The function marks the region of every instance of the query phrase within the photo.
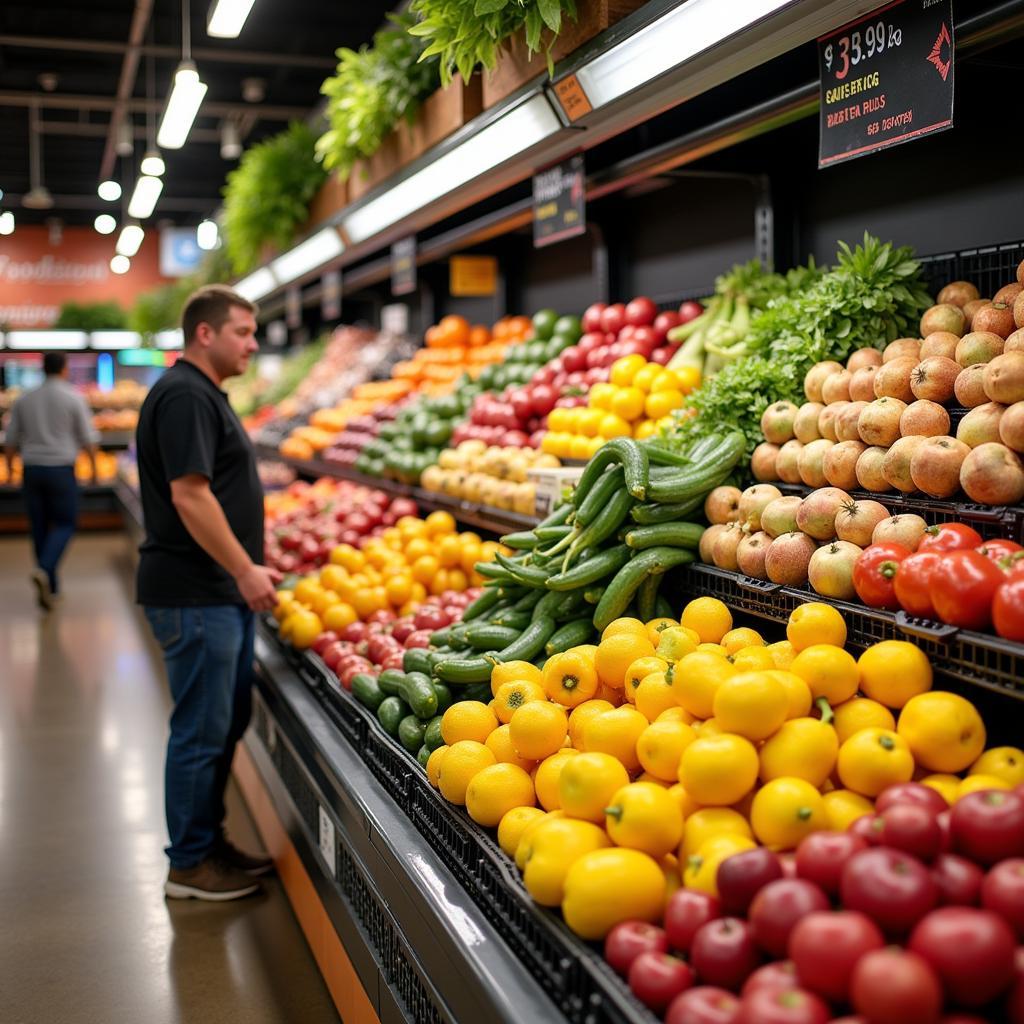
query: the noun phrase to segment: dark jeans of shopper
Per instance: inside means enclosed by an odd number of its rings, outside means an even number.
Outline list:
[[[172,867],[180,869],[194,867],[207,857],[221,835],[225,814],[224,795],[235,747],[247,727],[251,713],[251,690],[253,678],[254,614],[242,605],[181,607],[145,607],[145,614],[163,652],[173,704],[165,769],[165,810],[170,843],[166,850]]]
[[[75,531],[78,505],[78,487],[72,465],[58,466],[27,465],[24,470],[23,490],[29,518],[36,562],[48,575],[51,591],[58,593],[57,567],[67,545]]]

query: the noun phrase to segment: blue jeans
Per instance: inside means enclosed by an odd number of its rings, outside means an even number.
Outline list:
[[[27,465],[24,469],[23,491],[29,517],[36,562],[47,573],[52,593],[58,593],[57,567],[67,545],[75,531],[78,505],[78,487],[72,465],[58,466]]]
[[[251,690],[253,678],[254,615],[243,605],[176,607],[145,607],[144,612],[163,652],[173,704],[165,769],[165,810],[170,844],[166,849],[172,868],[194,867],[210,854],[221,836],[225,814],[224,795],[236,744],[246,730],[251,714]]]

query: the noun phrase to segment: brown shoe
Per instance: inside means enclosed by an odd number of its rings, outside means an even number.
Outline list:
[[[214,845],[213,854],[227,865],[250,876],[264,875],[274,870],[274,861],[268,857],[249,854],[233,845],[227,838],[222,836]]]
[[[164,888],[166,896],[177,899],[194,898],[209,901],[227,901],[237,899],[259,891],[262,886],[254,879],[216,857],[209,857],[196,866],[186,869],[170,869]]]

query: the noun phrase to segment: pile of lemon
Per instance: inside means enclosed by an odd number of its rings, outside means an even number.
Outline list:
[[[811,831],[845,828],[873,809],[873,799],[888,785],[917,779],[935,789],[950,803],[974,789],[1007,788],[1024,781],[1024,751],[1007,747],[985,751],[986,728],[973,704],[958,695],[932,690],[932,669],[922,650],[905,641],[880,641],[856,659],[844,649],[847,629],[838,610],[822,603],[803,604],[790,616],[786,640],[769,644],[753,628],[735,628],[728,607],[714,598],[698,598],[687,605],[679,619],[617,619],[604,632],[599,645],[576,648],[548,659],[542,671],[523,661],[496,666],[491,678],[492,702],[463,701],[448,708],[441,722],[444,745],[433,752],[426,766],[429,782],[483,826],[496,827],[501,849],[514,858],[530,896],[543,906],[561,906],[566,923],[585,939],[600,939],[622,919],[660,920],[667,897],[681,885],[716,893],[717,867],[727,856],[759,844],[790,851]]]

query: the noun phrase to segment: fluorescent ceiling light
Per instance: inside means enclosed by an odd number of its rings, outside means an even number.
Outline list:
[[[138,220],[146,219],[152,214],[163,187],[162,178],[144,175],[138,179],[128,206],[128,215]]]
[[[130,257],[122,254],[115,254],[110,261],[110,268],[113,273],[120,275],[127,273],[131,265]]]
[[[792,0],[731,0],[727,4],[717,0],[688,0],[646,27],[593,59],[577,71],[577,77],[592,107],[597,108],[628,93],[790,4]]]
[[[128,224],[122,230],[118,238],[116,249],[116,253],[130,258],[138,252],[144,237],[144,230],[139,224]]]
[[[162,331],[155,333],[155,341],[157,348],[164,350],[183,348],[183,333],[181,328]]]
[[[198,247],[203,250],[208,251],[215,249],[217,247],[219,239],[219,229],[217,223],[212,220],[206,219],[199,224],[196,231],[196,239]]]
[[[137,348],[141,345],[141,336],[135,332],[123,330],[90,331],[90,344],[93,349],[112,350],[117,350]]]
[[[344,245],[336,229],[330,226],[321,230],[290,250],[270,262],[271,272],[280,284],[285,285],[337,257],[344,251]]]
[[[175,74],[172,90],[161,120],[157,137],[157,144],[164,149],[180,149],[184,144],[207,90],[207,85],[201,81],[194,63],[187,61],[182,61]]]
[[[15,331],[7,333],[6,338],[7,347],[11,349],[26,350],[69,350],[86,349],[88,341],[88,336],[85,331],[58,330],[54,331]]]
[[[560,129],[560,122],[543,94],[538,94],[510,111],[491,124],[421,169],[398,183],[383,194],[351,212],[343,221],[346,232],[354,243],[359,243],[375,235],[451,191],[477,178],[549,137]]]
[[[15,220],[13,212],[9,211],[0,212],[0,235],[9,235],[13,233],[15,229]]]
[[[109,214],[99,214],[94,221],[94,227],[97,232],[103,235],[109,235],[116,229],[117,223],[115,218]]]
[[[112,180],[106,180],[99,184],[97,190],[99,197],[105,201],[113,202],[117,200],[121,197],[122,191],[121,185],[116,181]]]
[[[221,38],[237,38],[253,6],[254,0],[214,0],[209,13],[207,31],[210,36]]]
[[[151,149],[146,152],[140,165],[140,169],[143,175],[158,177],[163,175],[166,170],[164,161],[158,150]]]
[[[262,267],[239,281],[232,288],[245,298],[254,302],[276,290],[277,282],[269,267]]]

